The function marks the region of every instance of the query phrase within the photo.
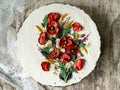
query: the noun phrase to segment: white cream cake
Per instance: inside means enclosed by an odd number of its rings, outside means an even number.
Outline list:
[[[18,56],[20,60],[23,67],[29,75],[35,79],[35,80],[44,85],[59,86],[65,86],[77,83],[79,82],[94,70],[96,63],[97,62],[100,55],[100,37],[95,24],[88,14],[87,14],[82,10],[74,6],[67,5],[61,4],[51,4],[49,5],[43,6],[33,11],[27,18],[24,22],[18,33],[17,37],[17,41],[16,43],[18,51]]]

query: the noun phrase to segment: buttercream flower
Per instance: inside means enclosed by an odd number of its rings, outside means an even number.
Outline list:
[[[60,14],[55,12],[52,12],[48,14],[48,22],[53,21],[58,21],[60,17]]]
[[[39,38],[38,37],[38,42],[42,45],[44,45],[46,43],[48,39],[47,34],[46,32],[41,32]]]
[[[44,62],[41,63],[41,66],[44,71],[49,71],[50,63],[44,61]]]
[[[81,31],[82,30],[82,26],[77,22],[74,22],[72,25],[73,30],[77,31]]]
[[[48,23],[47,26],[47,31],[50,35],[54,35],[58,33],[59,29],[58,25],[56,21],[52,21]]]
[[[70,36],[62,36],[60,39],[60,45],[62,48],[66,48],[70,46],[72,44],[72,40]]]
[[[64,55],[63,53],[61,57],[60,55],[60,61],[66,63],[70,61],[70,56],[69,55],[65,53]]]
[[[76,55],[78,53],[79,49],[76,45],[73,44],[71,45],[65,49],[65,53],[67,53],[69,55]]]
[[[49,59],[55,59],[59,57],[60,51],[60,49],[59,51],[56,47],[55,49],[51,51],[49,55]]]
[[[77,60],[74,66],[74,68],[78,69],[76,70],[81,70],[83,68],[84,64],[84,60],[80,58],[80,59]]]

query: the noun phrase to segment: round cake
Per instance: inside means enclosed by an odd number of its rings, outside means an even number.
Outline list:
[[[34,79],[44,85],[61,86],[65,86],[80,82],[80,81],[94,70],[95,66],[100,54],[100,37],[95,24],[89,16],[82,10],[73,6],[61,4],[51,4],[49,5],[43,6],[33,11],[24,22],[19,32],[18,33],[16,45],[17,45],[18,52],[18,56],[21,61],[22,66]]]

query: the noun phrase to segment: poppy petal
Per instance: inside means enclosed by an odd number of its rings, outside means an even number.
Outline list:
[[[49,71],[50,63],[46,62],[42,62],[41,65],[42,69],[45,71]]]
[[[81,31],[82,30],[82,26],[77,22],[74,22],[72,25],[73,30],[77,31]]]

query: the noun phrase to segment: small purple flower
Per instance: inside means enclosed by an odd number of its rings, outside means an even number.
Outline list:
[[[66,24],[70,19],[70,17],[69,17],[67,18],[66,19],[66,20],[62,22],[61,26],[60,27],[60,31],[63,31],[64,29],[65,22]]]
[[[57,46],[55,45],[57,44],[52,44],[53,47]]]
[[[66,23],[70,20],[70,17],[66,18],[66,20],[62,22],[61,29],[62,31],[63,29],[63,27],[65,24]]]
[[[43,50],[37,43],[38,50],[41,52]]]
[[[87,35],[82,39],[79,40],[81,44],[82,43],[87,41],[90,34]]]

